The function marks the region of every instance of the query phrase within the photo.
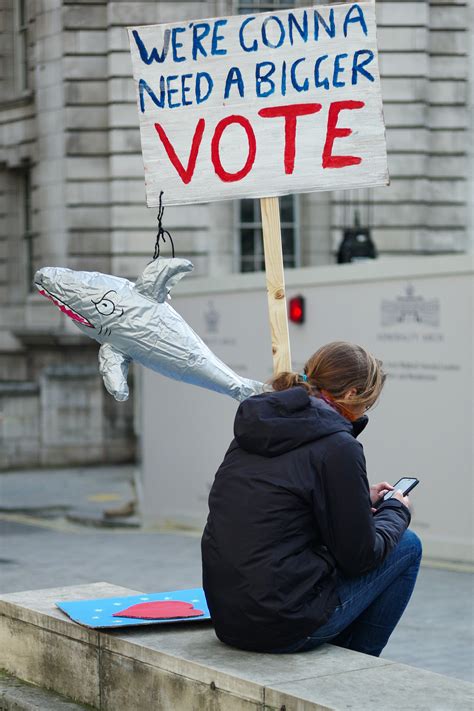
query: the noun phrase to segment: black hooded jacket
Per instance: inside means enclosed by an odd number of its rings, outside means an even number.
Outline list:
[[[202,540],[203,584],[217,636],[230,645],[249,650],[270,651],[296,642],[324,624],[338,603],[336,591],[337,573],[347,576],[358,576],[378,566],[399,541],[410,521],[409,509],[396,499],[388,501],[372,514],[362,445],[355,439],[367,423],[367,416],[351,423],[323,400],[309,396],[304,388],[296,388],[251,397],[240,405],[236,415],[233,440],[217,473],[209,497],[209,514]]]

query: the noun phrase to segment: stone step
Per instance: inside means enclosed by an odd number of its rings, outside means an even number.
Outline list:
[[[7,674],[0,672],[0,711],[88,711],[92,707],[76,703],[54,692],[49,691],[33,686]]]
[[[74,623],[55,607],[55,601],[133,595],[141,592],[104,583],[0,595],[0,667],[17,677],[103,711],[282,711],[337,711],[350,708],[354,711],[465,711],[472,710],[474,685],[379,658],[372,657],[329,645],[304,654],[274,655],[249,653],[227,647],[216,640],[211,623],[186,623],[103,631],[86,628]]]

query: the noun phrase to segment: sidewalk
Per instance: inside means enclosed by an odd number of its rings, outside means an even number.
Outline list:
[[[0,557],[0,593],[103,581],[149,592],[201,585],[200,547],[200,532],[185,534],[181,533],[145,531],[139,528],[99,528],[80,525],[67,520],[66,515],[79,511],[84,520],[99,520],[102,509],[116,507],[127,502],[132,495],[133,466],[0,473],[0,527],[2,542]],[[468,681],[474,682],[474,574],[429,567],[425,565],[421,570],[415,592],[406,612],[383,654],[385,658]]]

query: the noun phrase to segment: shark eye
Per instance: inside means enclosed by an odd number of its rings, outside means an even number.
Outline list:
[[[114,312],[115,308],[114,304],[111,300],[107,299],[103,299],[95,305],[98,311],[104,315],[110,315]]]
[[[114,291],[107,291],[100,300],[96,302],[92,301],[95,306],[97,310],[100,314],[108,316],[114,313],[117,308],[116,303],[108,295],[112,293],[117,293]],[[123,314],[123,309],[121,315]]]

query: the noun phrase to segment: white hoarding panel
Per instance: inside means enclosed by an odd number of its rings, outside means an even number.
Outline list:
[[[370,423],[360,438],[366,453],[369,480],[373,483],[385,480],[395,483],[401,476],[417,476],[421,481],[411,497],[413,505],[412,527],[421,535],[426,557],[472,561],[473,511],[473,335],[472,310],[473,278],[472,261],[467,257],[420,258],[411,272],[381,264],[337,266],[306,270],[290,270],[286,287],[289,296],[302,292],[306,299],[306,323],[290,326],[294,371],[300,371],[306,359],[320,346],[335,339],[360,343],[383,360],[388,376],[379,404],[369,413]],[[171,520],[181,524],[202,525],[207,514],[207,495],[216,471],[233,436],[233,420],[238,404],[223,396],[165,379],[150,371],[143,371],[143,514],[149,522]],[[271,347],[262,276],[242,277],[240,291],[224,286],[220,292],[209,282],[209,293],[199,293],[193,284],[194,293],[175,295],[174,306],[219,356],[245,377],[266,379],[272,376]],[[246,282],[261,279],[262,288],[245,289]],[[445,267],[451,260],[460,266],[458,271]]]
[[[129,28],[134,80],[136,85],[148,207],[157,205],[162,190],[164,204],[178,204],[380,185],[389,183],[378,63],[374,1],[295,9],[276,12]]]

